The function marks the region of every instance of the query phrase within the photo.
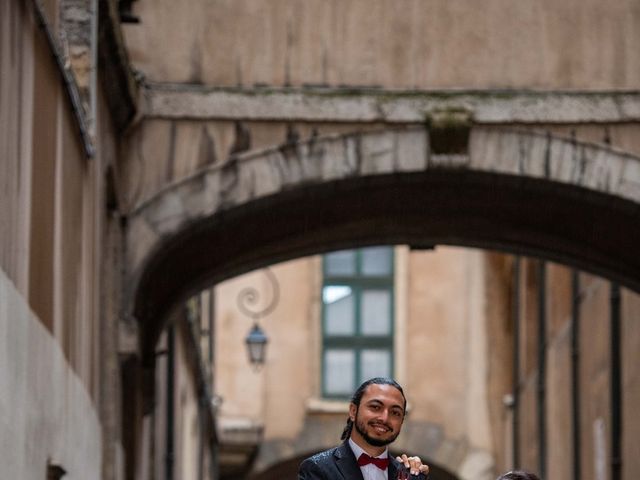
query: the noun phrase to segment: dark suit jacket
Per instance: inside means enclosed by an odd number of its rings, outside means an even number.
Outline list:
[[[298,475],[298,480],[363,480],[363,477],[354,454],[346,440],[344,443],[339,446],[317,454],[303,461],[299,468]],[[389,456],[388,476],[389,480],[396,480],[398,477],[398,472],[401,465],[398,461]],[[416,476],[410,476],[410,480],[426,480],[423,474]]]

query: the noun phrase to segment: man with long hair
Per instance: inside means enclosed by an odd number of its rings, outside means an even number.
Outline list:
[[[389,457],[388,446],[397,438],[406,414],[406,400],[402,387],[392,379],[378,377],[365,381],[354,393],[349,406],[349,416],[341,438],[344,442],[339,446],[317,454],[303,461],[299,469],[298,480],[334,480],[340,478],[348,480],[396,480],[408,479],[411,474],[413,479],[424,479],[429,469],[428,465],[423,465],[418,457],[408,457],[404,454],[396,459]]]

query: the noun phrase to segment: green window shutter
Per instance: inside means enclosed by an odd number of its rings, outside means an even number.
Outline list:
[[[394,258],[393,247],[381,246],[327,253],[323,258],[322,313],[322,393],[325,398],[348,399],[361,382],[374,376],[393,376],[394,294]]]

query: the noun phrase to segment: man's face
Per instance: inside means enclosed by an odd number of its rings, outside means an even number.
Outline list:
[[[391,385],[370,384],[366,389],[359,405],[350,404],[350,417],[354,423],[354,429],[351,434],[352,439],[361,446],[363,442],[375,447],[382,447],[394,441],[400,432],[402,423],[404,419],[404,398],[400,391]]]

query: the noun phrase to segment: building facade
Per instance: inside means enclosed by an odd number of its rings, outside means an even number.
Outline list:
[[[446,0],[398,1],[194,0],[187,5],[166,0],[1,0],[0,5],[0,219],[0,466],[11,478],[195,479],[237,475],[289,475],[300,457],[333,444],[344,418],[344,392],[368,371],[391,371],[406,387],[413,406],[399,447],[424,456],[445,475],[488,478],[513,464],[535,469],[547,478],[628,479],[637,475],[637,424],[632,413],[638,402],[637,360],[640,221],[640,116],[637,0],[604,5],[594,0],[532,3],[491,0],[480,8]],[[259,374],[246,367],[243,340],[250,325],[235,302],[244,280],[225,281],[273,264],[282,293],[276,310],[259,321],[270,337],[268,362]],[[394,244],[393,266],[370,278],[364,262],[350,275],[327,271],[319,254]],[[344,325],[348,291],[357,293],[352,328]],[[189,298],[216,284],[217,294],[188,303]],[[353,373],[335,383],[331,370]]]
[[[229,333],[218,336],[215,348],[215,393],[220,396],[219,419],[221,469],[236,474],[225,478],[295,478],[298,463],[307,456],[336,444],[347,416],[349,395],[361,380],[380,374],[393,376],[402,384],[409,399],[409,413],[393,451],[415,453],[431,465],[433,478],[492,478],[517,466],[542,473],[547,478],[611,478],[613,448],[619,448],[621,479],[635,470],[633,450],[634,429],[627,421],[638,400],[629,386],[634,382],[633,345],[637,337],[638,295],[602,279],[560,265],[487,251],[453,248],[418,251],[403,247],[388,248],[394,252],[392,315],[393,361],[386,365],[370,353],[365,365],[358,365],[354,349],[363,359],[368,352],[387,351],[380,334],[376,342],[336,335],[327,342],[327,330],[378,317],[386,308],[378,298],[371,301],[379,311],[367,310],[366,296],[326,288],[337,277],[326,274],[328,265],[345,265],[345,272],[359,253],[380,251],[378,246],[288,262],[270,267],[277,280],[278,305],[259,322],[269,339],[264,365],[258,370],[251,369],[244,342],[253,321],[239,306],[247,289],[256,289],[254,311],[259,312],[271,303],[275,287],[262,270],[220,284],[216,289],[215,331]],[[336,370],[327,371],[327,357],[337,350],[346,359]],[[362,287],[363,292],[381,291],[375,280]],[[329,317],[337,307],[341,326]],[[339,395],[327,385],[345,385]],[[616,388],[627,392],[616,398]],[[390,332],[379,327],[378,334]]]
[[[9,1],[0,2],[0,178],[2,194],[0,225],[0,333],[2,360],[0,372],[1,477],[18,479],[119,479],[148,478],[151,471],[149,416],[138,395],[126,393],[128,385],[139,391],[141,370],[127,332],[131,324],[122,318],[120,303],[123,297],[122,256],[123,209],[119,198],[119,151],[124,127],[134,108],[122,86],[112,80],[125,72],[114,50],[119,32],[117,6],[114,2],[36,1]],[[188,334],[178,334],[176,369],[186,424],[197,411],[204,419],[194,428],[176,433],[178,446],[204,444],[202,465],[211,460],[212,424],[197,393],[193,360],[186,353]],[[181,457],[177,478],[202,478],[190,453],[188,458]]]

